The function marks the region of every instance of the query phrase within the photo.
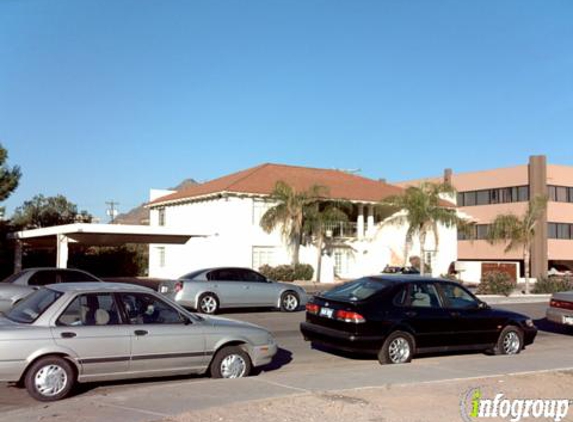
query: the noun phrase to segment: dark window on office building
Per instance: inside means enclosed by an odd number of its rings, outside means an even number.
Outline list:
[[[525,202],[529,200],[529,186],[520,186],[518,187],[513,187],[490,189],[476,191],[460,192],[457,196],[457,206],[463,206],[488,205],[492,204],[518,202]]]
[[[548,188],[548,192],[549,200],[555,202],[566,202],[573,203],[573,187],[556,186],[550,185]]]
[[[573,239],[573,224],[563,223],[548,223],[548,238],[553,239]]]

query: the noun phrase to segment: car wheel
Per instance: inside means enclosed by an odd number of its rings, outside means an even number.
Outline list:
[[[70,392],[74,385],[76,380],[75,373],[71,363],[60,357],[53,356],[40,359],[31,366],[27,372],[25,378],[25,385],[28,392],[34,399],[41,401],[55,401],[66,397]]]
[[[202,313],[207,314],[215,314],[219,307],[219,303],[218,299],[213,293],[207,293],[200,296],[197,310]]]
[[[291,291],[286,291],[281,296],[281,304],[280,309],[285,312],[292,312],[297,311],[300,305],[300,301],[299,297],[296,293]]]
[[[401,364],[410,362],[413,356],[415,348],[415,341],[413,336],[408,333],[400,331],[396,331],[388,336],[381,349],[378,355],[378,359],[381,364]]]
[[[237,346],[229,346],[223,348],[217,352],[211,364],[210,369],[211,376],[214,378],[239,378],[248,376],[251,370],[251,362],[247,353],[241,348]]]
[[[515,326],[506,326],[501,332],[496,346],[494,350],[495,354],[511,355],[518,354],[523,347],[523,333],[521,329]]]

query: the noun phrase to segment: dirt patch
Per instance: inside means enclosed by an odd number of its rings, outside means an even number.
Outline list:
[[[493,377],[468,380],[396,385],[389,387],[360,389],[331,392],[310,393],[281,398],[233,404],[221,407],[186,413],[170,419],[180,422],[222,422],[226,421],[241,422],[334,422],[338,421],[365,422],[421,422],[490,421],[508,421],[512,418],[463,418],[462,413],[470,414],[474,391],[478,388],[483,399],[492,399],[498,394],[502,393],[504,399],[573,399],[573,371],[559,371],[522,375]],[[527,417],[520,421],[546,421],[555,419]],[[571,407],[563,421],[573,421],[573,403]]]

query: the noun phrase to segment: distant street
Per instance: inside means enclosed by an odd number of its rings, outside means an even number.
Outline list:
[[[304,319],[304,312],[289,314],[277,312],[248,312],[226,313],[225,316],[259,324],[273,331],[281,347],[277,360],[257,376],[242,380],[212,380],[202,377],[120,382],[87,385],[74,397],[63,402],[48,405],[39,403],[29,398],[25,390],[1,385],[0,390],[0,420],[36,420],[41,411],[55,414],[54,421],[65,414],[69,421],[80,411],[84,420],[97,420],[87,416],[96,408],[105,408],[111,420],[134,421],[155,420],[192,409],[201,409],[232,402],[280,396],[316,390],[322,391],[427,381],[455,379],[561,368],[573,368],[573,357],[570,352],[573,342],[572,336],[550,326],[543,319],[546,304],[542,303],[504,305],[500,307],[528,314],[536,321],[540,329],[536,342],[519,355],[510,357],[489,356],[479,353],[431,356],[414,359],[412,364],[397,366],[380,366],[376,360],[356,357],[350,358],[311,349],[308,343],[304,342],[298,330],[298,323]]]

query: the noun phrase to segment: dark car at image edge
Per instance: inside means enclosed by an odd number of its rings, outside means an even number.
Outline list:
[[[537,333],[536,327],[528,316],[499,309],[493,309],[458,283],[446,280],[400,275],[386,275],[365,277],[345,284],[311,298],[306,307],[306,321],[301,323],[300,328],[305,340],[311,341],[313,345],[325,346],[330,349],[376,355],[381,363],[407,363],[417,354],[468,350],[487,351],[496,354],[517,354],[526,346],[532,344]]]

